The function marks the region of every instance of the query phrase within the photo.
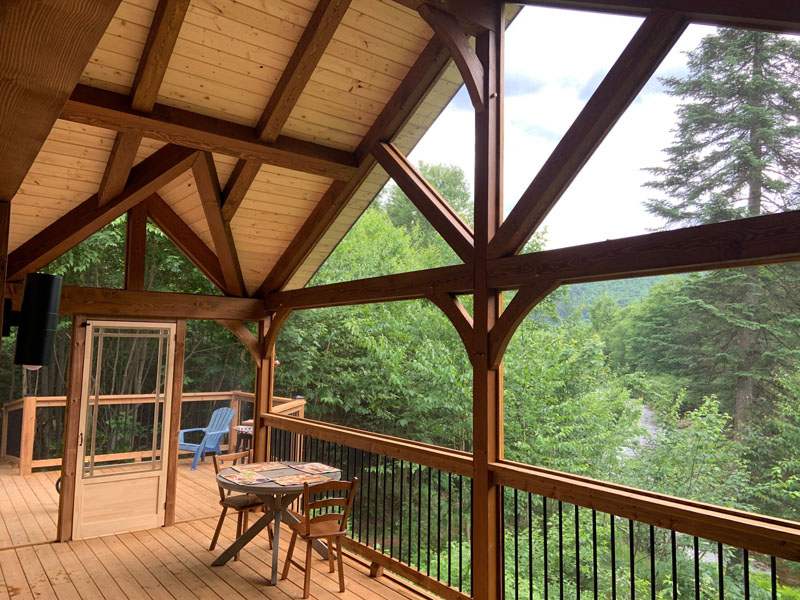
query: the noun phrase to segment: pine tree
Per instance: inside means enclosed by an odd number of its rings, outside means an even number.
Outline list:
[[[662,193],[661,197],[649,200],[646,205],[649,212],[664,218],[668,227],[711,223],[797,209],[800,201],[800,43],[787,37],[755,31],[723,29],[702,39],[698,48],[688,54],[688,75],[662,79],[670,94],[681,98],[674,144],[665,150],[668,158],[667,166],[648,169],[656,177],[647,186]],[[763,280],[757,267],[743,269],[735,279],[724,274],[710,275],[737,287],[733,295],[737,300],[723,307],[731,327],[731,342],[725,351],[732,356],[736,380],[733,392],[733,413],[737,434],[741,434],[757,392],[757,380],[752,368],[764,352],[770,336],[766,323]]]

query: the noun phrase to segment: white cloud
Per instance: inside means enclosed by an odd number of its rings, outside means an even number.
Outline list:
[[[641,23],[641,19],[583,12],[527,7],[509,28],[506,39],[505,167],[505,213],[509,211],[547,158]],[[664,160],[662,151],[671,141],[676,101],[656,85],[650,85],[631,106],[575,180],[545,222],[549,247],[554,248],[643,233],[661,224],[642,208],[649,191],[640,186],[649,179],[643,168],[656,166]],[[474,170],[474,118],[463,88],[455,100],[442,114],[411,155],[413,161],[458,164],[472,180]],[[685,51],[692,48],[713,28],[691,25],[655,75],[675,74],[685,70]]]

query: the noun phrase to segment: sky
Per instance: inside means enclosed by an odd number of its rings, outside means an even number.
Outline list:
[[[509,212],[643,21],[638,18],[526,6],[509,27],[506,35],[504,212]],[[671,144],[677,99],[666,94],[657,77],[682,75],[686,72],[686,51],[695,48],[702,37],[714,31],[711,27],[691,25],[651,79],[574,181],[544,222],[546,248],[556,248],[646,233],[662,226],[662,222],[646,212],[642,203],[654,193],[641,185],[650,178],[643,169],[663,164],[663,149]],[[474,171],[474,117],[466,91],[462,88],[410,155],[412,162],[456,164],[462,168],[471,183]]]

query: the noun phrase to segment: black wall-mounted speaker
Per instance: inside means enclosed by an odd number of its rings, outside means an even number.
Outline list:
[[[48,366],[52,360],[62,284],[62,277],[36,273],[28,273],[25,278],[21,315],[20,316],[14,360],[14,364],[32,366]]]

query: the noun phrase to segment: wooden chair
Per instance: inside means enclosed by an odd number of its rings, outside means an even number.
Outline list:
[[[307,542],[305,566],[304,599],[309,597],[311,570],[312,544],[315,539],[327,539],[330,572],[334,573],[333,542],[335,538],[337,545],[336,551],[338,563],[340,593],[345,591],[341,544],[341,539],[346,533],[347,523],[359,479],[355,478],[351,481],[332,481],[310,486],[306,482],[304,486],[303,505],[305,513],[299,523],[289,523],[293,533],[287,553],[281,579],[287,578],[295,545],[298,536]],[[322,494],[329,492],[345,492],[344,497],[332,497],[311,501],[311,494]],[[333,508],[334,512],[322,512],[313,517],[314,510]],[[336,512],[337,507],[342,511]]]
[[[223,487],[218,487],[220,496],[220,505],[222,509],[220,517],[210,545],[209,550],[214,550],[228,510],[231,509],[237,511],[237,521],[236,540],[248,529],[249,512],[265,508],[263,501],[253,494],[238,494],[230,495]],[[223,469],[234,465],[238,459],[242,465],[251,462],[251,451],[244,451],[235,453],[213,455],[214,468],[217,474]],[[272,545],[272,532],[270,528],[270,548]],[[238,561],[238,553],[233,559]]]

